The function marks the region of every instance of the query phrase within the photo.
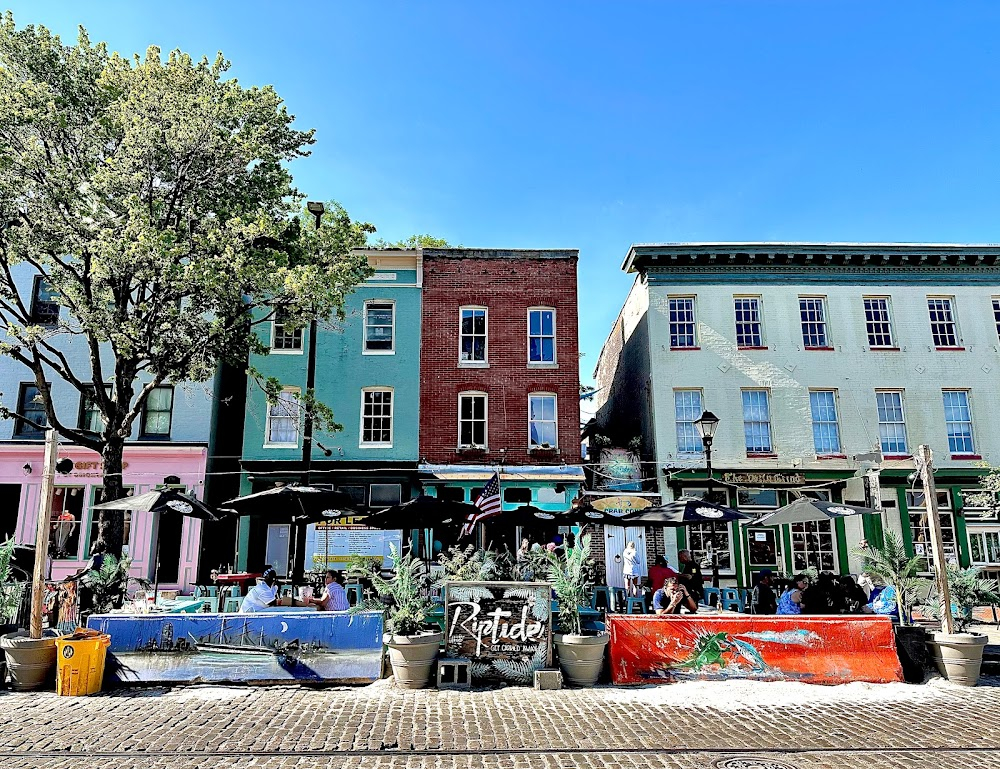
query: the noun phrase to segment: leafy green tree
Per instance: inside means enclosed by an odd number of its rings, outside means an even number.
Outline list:
[[[82,26],[76,44],[68,46],[44,27],[17,28],[9,11],[0,20],[0,321],[7,338],[0,337],[0,354],[25,367],[39,390],[48,423],[61,437],[102,454],[106,500],[121,497],[123,446],[152,389],[164,382],[206,381],[223,361],[245,367],[250,352],[267,353],[253,326],[269,321],[278,310],[294,325],[342,314],[345,297],[371,272],[363,255],[351,253],[375,230],[370,224],[353,222],[343,208],[331,203],[319,228],[301,210],[302,196],[294,187],[287,163],[308,154],[314,131],[297,130],[279,95],[270,87],[246,87],[225,76],[230,64],[220,54],[211,62],[175,50],[164,58],[156,46],[128,59],[109,52],[104,43],[92,44]],[[49,384],[58,379],[93,397],[103,425],[97,433],[77,428],[74,414],[56,413]],[[41,275],[62,308],[57,324],[35,320],[23,278],[26,270]],[[122,515],[102,512],[98,539],[113,555],[122,553]],[[72,365],[64,352],[67,341],[86,348],[89,366]],[[317,410],[317,430],[332,416],[306,393],[302,403]],[[278,388],[274,380],[261,381],[272,398]],[[0,417],[27,418],[0,408]]]
[[[381,238],[374,239],[370,245],[375,248],[404,248],[408,249],[423,248],[446,248],[453,247],[444,239],[435,237],[429,234],[415,234],[404,240],[391,241],[387,241]]]

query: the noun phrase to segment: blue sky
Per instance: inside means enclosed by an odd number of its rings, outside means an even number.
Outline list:
[[[145,50],[148,44],[212,55],[219,49],[234,62],[232,73],[246,84],[273,84],[303,127],[317,128],[315,154],[294,167],[297,185],[312,198],[338,198],[355,217],[372,221],[387,240],[425,231],[471,247],[579,247],[581,370],[586,382],[631,281],[619,268],[630,243],[693,240],[871,240],[996,242],[1000,194],[998,3],[744,2],[556,3],[407,2],[305,3],[231,1],[150,3],[0,0],[21,24],[42,23],[72,38],[79,23],[122,54]]]

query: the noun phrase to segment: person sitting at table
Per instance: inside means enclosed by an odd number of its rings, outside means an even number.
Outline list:
[[[771,586],[773,573],[771,569],[762,569],[757,576],[757,581],[751,595],[751,613],[757,615],[774,615],[777,611],[777,599]]]
[[[664,556],[657,555],[653,566],[649,568],[648,574],[650,585],[650,589],[654,592],[662,588],[669,577],[677,577],[677,572],[670,567]]]
[[[253,613],[263,611],[275,604],[277,600],[279,588],[276,571],[268,565],[259,579],[256,585],[248,591],[241,604],[240,611],[244,613]]]
[[[333,570],[327,570],[324,576],[325,589],[319,597],[309,597],[304,600],[307,605],[315,605],[320,611],[346,611],[350,609],[345,589],[341,583],[340,578]]]
[[[679,583],[677,577],[669,577],[665,582],[664,586],[655,592],[653,596],[653,608],[656,615],[670,614],[680,614],[682,609],[686,608],[691,613],[697,613],[698,609],[697,604],[685,586]]]
[[[798,615],[802,613],[803,594],[809,584],[807,575],[799,574],[793,578],[792,584],[788,586],[778,599],[777,612],[778,615]]]
[[[852,575],[842,575],[837,578],[837,582],[841,592],[841,599],[842,613],[849,614],[858,614],[862,613],[868,599],[864,591],[855,581]]]

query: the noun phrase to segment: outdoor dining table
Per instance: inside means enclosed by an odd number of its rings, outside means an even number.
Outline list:
[[[221,573],[216,576],[214,581],[219,587],[219,610],[223,611],[227,597],[232,597],[233,588],[238,586],[241,591],[241,595],[245,595],[249,588],[256,584],[256,580],[263,575],[261,573]]]

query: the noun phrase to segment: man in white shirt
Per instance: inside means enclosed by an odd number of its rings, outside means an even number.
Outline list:
[[[262,577],[258,579],[257,584],[249,590],[242,602],[240,611],[246,613],[252,613],[264,611],[276,602],[279,587],[277,583],[276,571],[270,567],[266,567]]]
[[[318,609],[329,611],[346,611],[350,608],[345,589],[340,583],[340,577],[332,570],[328,570],[324,575],[325,590],[319,598],[310,597],[305,600],[309,604],[316,605]]]

